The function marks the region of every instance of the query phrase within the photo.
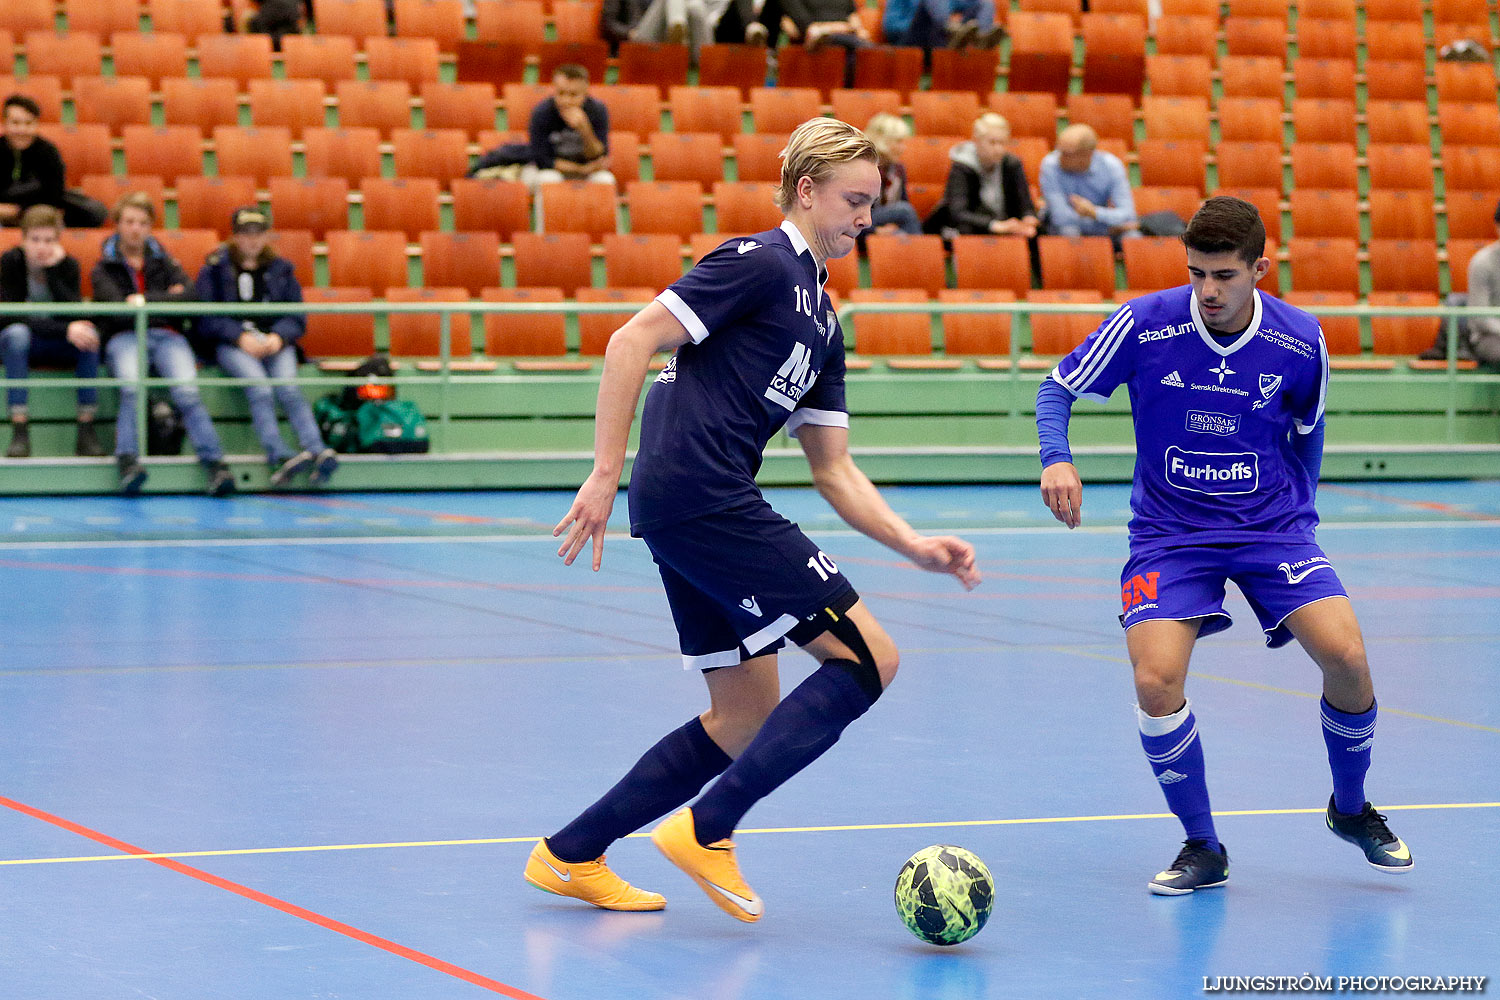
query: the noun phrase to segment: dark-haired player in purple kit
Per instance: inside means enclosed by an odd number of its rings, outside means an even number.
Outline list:
[[[1390,873],[1411,869],[1411,854],[1363,794],[1377,712],[1360,626],[1334,569],[1315,541],[1315,492],[1322,455],[1328,360],[1317,319],[1255,288],[1273,264],[1264,257],[1265,229],[1255,207],[1239,199],[1216,196],[1199,207],[1183,236],[1190,284],[1131,300],[1118,309],[1044,380],[1036,397],[1044,503],[1070,529],[1081,521],[1082,486],[1066,442],[1068,419],[1076,397],[1105,400],[1123,383],[1130,394],[1137,449],[1129,528],[1130,556],[1121,576],[1122,623],[1132,664],[1142,745],[1173,813],[1182,821],[1188,838],[1174,862],[1148,884],[1154,894],[1179,895],[1226,883],[1229,857],[1214,828],[1197,725],[1184,691],[1195,640],[1226,629],[1225,580],[1233,580],[1247,599],[1273,649],[1296,638],[1324,673],[1321,720],[1334,786],[1325,817],[1330,831],[1361,848],[1371,866]]]
[[[783,427],[802,444],[818,491],[847,523],[928,570],[952,574],[967,588],[980,582],[971,545],[955,537],[919,535],[890,508],[849,456],[843,335],[824,290],[826,260],[850,253],[881,187],[876,150],[860,131],[835,119],[817,118],[800,125],[787,142],[776,200],[787,218],[780,227],[723,243],[613,335],[609,342],[597,405],[595,468],[554,533],[566,535],[558,553],[570,564],[590,541],[595,571],[623,465],[628,432],[652,354],[676,351],[647,396],[629,491],[631,532],[644,540],[660,570],[686,667],[704,671],[711,707],[656,743],[610,791],[561,830],[536,844],[524,875],[536,887],[614,910],[655,910],[666,905],[663,896],[631,886],[605,866],[603,854],[610,843],[689,802],[715,777],[709,790],[655,828],[652,841],[726,912],[747,923],[760,919],[764,906],[739,872],[730,835],[748,808],[828,750],[850,723],[867,711],[896,674],[898,650],[829,556],[768,504],[754,481],[767,443]],[[776,655],[786,639],[808,650],[821,665],[782,700]]]

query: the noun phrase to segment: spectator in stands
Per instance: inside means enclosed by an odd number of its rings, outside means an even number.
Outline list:
[[[155,210],[146,192],[126,194],[115,208],[116,231],[103,242],[100,259],[91,272],[94,300],[141,305],[149,301],[179,302],[191,300],[190,277],[151,234]],[[209,476],[208,495],[222,496],[234,491],[234,476],[223,459],[223,448],[195,384],[196,362],[193,347],[181,331],[183,318],[148,315],[145,354],[151,368],[163,377],[182,380],[170,388],[170,397],[182,415],[184,428]],[[137,393],[134,383],[140,375],[134,313],[99,316],[97,321],[105,341],[105,357],[111,374],[122,381],[117,419],[115,452],[121,492],[129,496],[139,492],[148,475],[139,462],[140,446],[136,424]]]
[[[881,193],[871,212],[872,230],[881,233],[902,232],[910,234],[920,234],[921,221],[916,210],[908,198],[906,169],[902,161],[905,140],[913,134],[910,128],[900,116],[888,113],[879,113],[872,117],[864,131],[879,155],[879,167],[881,178]]]
[[[872,41],[863,21],[859,18],[854,0],[780,0],[782,11],[781,27],[791,43],[802,44],[811,49],[832,45],[846,49],[845,87],[854,87],[855,54],[858,50],[872,45]]]
[[[247,18],[245,28],[248,33],[261,33],[271,36],[273,50],[280,52],[282,35],[300,33],[302,29],[300,0],[256,0],[257,10]]]
[[[81,274],[78,262],[64,251],[59,239],[63,227],[61,211],[49,205],[35,205],[23,211],[20,222],[24,242],[0,255],[0,301],[44,303],[81,302]],[[98,376],[100,339],[98,328],[86,318],[61,318],[42,313],[0,322],[0,346],[8,379],[27,379],[31,364],[65,365],[73,369],[78,378],[91,379]],[[104,454],[96,433],[97,388],[90,386],[77,389],[78,422],[75,452],[81,456],[100,456]],[[30,456],[28,389],[19,386],[8,389],[8,402],[12,434],[6,457],[21,458]]]
[[[620,43],[633,39],[632,32],[641,22],[649,8],[655,5],[649,0],[604,0],[601,11],[601,32],[604,39],[609,45],[612,56],[617,55]]]
[[[534,190],[541,184],[566,180],[582,180],[614,186],[617,180],[607,167],[609,116],[604,103],[589,95],[589,74],[585,67],[573,63],[557,67],[552,80],[554,93],[537,104],[530,114],[529,129],[532,162],[531,169],[524,171],[522,178]]]
[[[951,228],[962,234],[1037,236],[1038,221],[1024,167],[1018,157],[1008,151],[1010,129],[1007,120],[996,112],[987,112],[976,119],[972,131],[972,140],[958,144],[950,151],[950,165],[937,226],[931,219],[927,228]]]
[[[886,44],[921,47],[925,50],[947,46],[961,48],[972,44],[985,48],[994,48],[1004,35],[1004,29],[995,24],[995,6],[993,0],[887,0],[882,19],[882,30]]]
[[[101,225],[107,215],[103,205],[77,192],[69,192],[65,187],[65,167],[57,146],[38,134],[40,107],[35,100],[23,94],[11,94],[3,102],[3,139],[0,143],[0,225],[17,225],[24,210],[34,205],[49,205],[63,211],[64,225],[85,228]]]
[[[1500,306],[1500,204],[1497,204],[1494,218],[1498,240],[1480,248],[1468,262],[1468,293],[1450,293],[1447,304],[1456,306],[1491,307]],[[1460,318],[1458,326],[1457,358],[1477,360],[1487,365],[1500,366],[1500,316],[1473,316]],[[1419,356],[1430,361],[1447,359],[1447,326],[1444,322],[1433,346]]]
[[[640,42],[665,42],[671,44],[689,44],[692,63],[697,65],[699,48],[704,45],[713,43],[718,25],[733,2],[742,11],[754,18],[753,0],[651,0],[630,27],[629,39]],[[606,26],[612,30],[618,29],[618,22],[610,25],[608,7],[623,8],[622,13],[627,13],[639,4],[640,0],[609,0],[606,6]]]
[[[295,476],[308,471],[312,486],[325,483],[338,466],[336,452],[325,444],[310,406],[297,384],[270,384],[269,379],[294,378],[298,367],[298,341],[306,330],[305,314],[239,317],[227,314],[202,317],[197,325],[200,340],[230,377],[259,380],[245,386],[253,427],[266,453],[273,487],[285,485]],[[210,254],[198,275],[195,287],[197,300],[211,302],[302,302],[302,291],[291,264],[271,249],[268,216],[257,207],[244,207],[232,213],[230,239]],[[280,437],[275,410],[279,401],[301,449],[295,452]]]
[[[1085,124],[1072,124],[1060,132],[1056,149],[1045,156],[1039,170],[1041,193],[1046,206],[1047,230],[1056,235],[1109,235],[1118,249],[1120,238],[1140,236],[1132,194],[1125,168],[1120,159],[1109,152],[1097,149],[1098,139],[1093,129]]]

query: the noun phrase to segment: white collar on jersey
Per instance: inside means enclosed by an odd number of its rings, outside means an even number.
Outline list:
[[[779,228],[786,234],[795,252],[800,256],[805,253],[811,256],[811,248],[796,225],[789,220],[784,219]],[[823,288],[827,279],[827,271],[826,267],[819,269],[817,290],[818,296],[818,302],[821,306]]]
[[[1253,291],[1254,301],[1253,314],[1249,325],[1239,337],[1227,346],[1221,345],[1210,332],[1203,321],[1196,296],[1190,292],[1190,311],[1193,322],[1202,341],[1213,351],[1223,357],[1233,354],[1251,340],[1257,334],[1262,315],[1262,302],[1258,289]]]

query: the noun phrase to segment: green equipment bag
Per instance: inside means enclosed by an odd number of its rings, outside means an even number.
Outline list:
[[[384,399],[366,399],[355,413],[355,426],[358,451],[380,453],[426,453],[430,447],[425,419],[415,404],[409,401],[388,398]]]
[[[358,443],[355,422],[353,413],[342,405],[339,394],[334,393],[323,396],[314,403],[314,414],[321,434],[327,446],[341,453],[347,453],[357,450]]]

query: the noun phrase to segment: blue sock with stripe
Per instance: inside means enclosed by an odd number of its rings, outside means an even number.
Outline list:
[[[730,765],[732,759],[708,736],[698,716],[666,736],[653,746],[613,788],[554,836],[547,838],[549,848],[559,860],[575,863],[588,862],[600,857],[611,843],[683,805]]]
[[[1170,809],[1180,819],[1188,840],[1205,840],[1214,851],[1222,850],[1215,831],[1207,786],[1203,753],[1190,703],[1186,702],[1179,711],[1165,717],[1151,717],[1137,707],[1137,713],[1142,745],[1153,772],[1162,789]]]
[[[1364,780],[1370,765],[1370,755],[1377,715],[1377,705],[1373,702],[1368,710],[1359,714],[1346,713],[1334,707],[1324,697],[1321,701],[1321,723],[1333,780],[1335,808],[1341,813],[1356,814],[1363,811],[1365,801]]]

